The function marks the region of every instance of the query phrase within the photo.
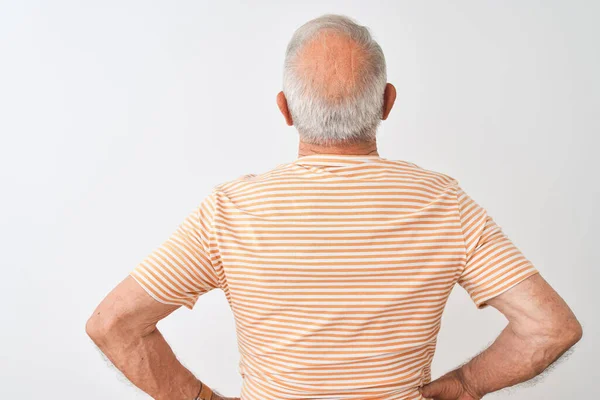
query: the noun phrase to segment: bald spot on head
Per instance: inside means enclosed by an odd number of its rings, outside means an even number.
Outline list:
[[[323,30],[305,44],[298,53],[296,61],[296,71],[303,80],[324,99],[331,102],[338,102],[353,95],[360,90],[363,83],[363,74],[368,65],[368,58],[364,49],[350,37],[341,33],[328,30]]]

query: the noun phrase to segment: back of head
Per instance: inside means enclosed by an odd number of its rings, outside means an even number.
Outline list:
[[[368,28],[359,25],[348,17],[328,14],[309,21],[296,30],[287,48],[284,67],[283,82],[283,89],[291,116],[302,140],[307,143],[325,145],[374,141],[377,128],[382,118],[383,96],[387,80],[385,59],[382,49],[372,38]]]

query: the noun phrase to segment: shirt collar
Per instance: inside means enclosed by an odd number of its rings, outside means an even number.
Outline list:
[[[379,155],[331,154],[318,153],[320,154],[314,154],[298,157],[294,162],[295,164],[306,165],[338,166],[346,166],[360,164],[366,162],[388,161]]]

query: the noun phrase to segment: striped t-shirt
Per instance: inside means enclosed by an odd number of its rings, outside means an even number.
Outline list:
[[[406,161],[392,161],[376,155],[340,155],[317,154],[300,157],[260,175],[250,174],[219,185],[190,213],[173,234],[130,273],[156,301],[192,308],[200,295],[218,287],[223,290],[234,316],[240,354],[239,371],[243,379],[240,400],[303,399],[361,399],[396,400],[423,399],[416,388],[432,380],[430,369],[444,306],[456,282],[465,289],[479,309],[487,306],[486,301],[538,272],[482,207],[470,198],[453,178]]]

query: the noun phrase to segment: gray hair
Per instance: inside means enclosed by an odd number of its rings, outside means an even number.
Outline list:
[[[340,15],[327,14],[306,23],[296,30],[287,46],[283,76],[283,89],[294,124],[304,142],[323,145],[330,145],[343,142],[375,141],[377,128],[381,120],[383,109],[383,95],[387,81],[385,57],[381,48],[372,37],[368,28],[360,25],[348,17]],[[345,96],[338,102],[332,102],[322,96],[310,84],[298,71],[297,57],[303,46],[325,30],[332,31],[337,34],[344,35],[354,41],[365,54],[367,62],[360,76],[360,88],[350,96]]]

